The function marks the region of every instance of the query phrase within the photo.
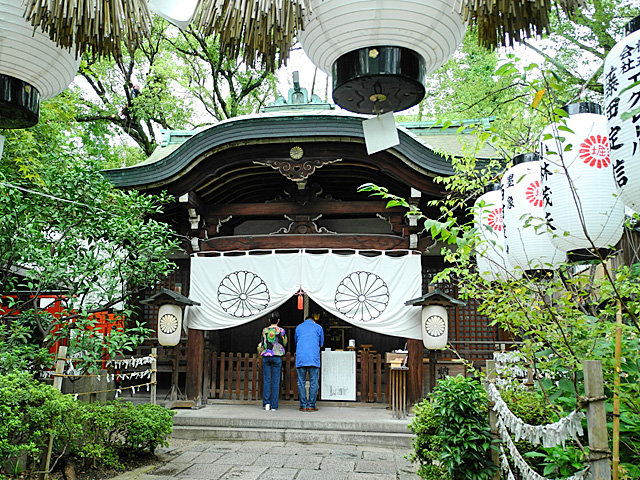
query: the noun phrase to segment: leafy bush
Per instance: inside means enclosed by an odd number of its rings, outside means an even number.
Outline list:
[[[430,480],[489,480],[496,470],[496,466],[491,462],[490,453],[492,446],[492,440],[488,420],[488,402],[485,390],[477,380],[456,376],[440,380],[430,400],[425,400],[415,406],[416,417],[409,427],[417,436],[413,443],[414,452],[410,457],[411,461],[420,461],[418,474]]]
[[[172,432],[172,417],[175,412],[156,405],[146,404],[136,405],[114,401],[104,404],[94,404],[80,403],[76,404],[76,416],[66,427],[66,431],[72,432],[68,439],[70,451],[95,467],[101,463],[118,468],[121,456],[149,452],[154,454],[156,447],[169,445],[166,438]]]
[[[437,435],[442,441],[442,452],[439,459],[453,480],[481,480],[490,479],[496,469],[491,460],[490,455],[492,440],[488,420],[488,401],[486,393],[480,382],[474,379],[456,376],[439,381],[433,393],[434,411],[439,417],[441,424]]]
[[[26,454],[30,460],[37,460],[47,447],[51,433],[55,434],[53,458],[68,455],[75,456],[94,467],[101,465],[120,467],[123,456],[141,454],[148,452],[153,453],[157,447],[169,445],[166,439],[172,430],[172,417],[175,412],[156,405],[147,404],[135,405],[128,403],[110,402],[105,404],[76,402],[70,396],[62,394],[53,387],[39,382],[26,373],[0,375],[0,467],[8,458]]]
[[[407,457],[410,461],[419,463],[417,474],[423,479],[432,480],[451,480],[445,468],[441,466],[438,460],[442,450],[442,441],[437,435],[440,424],[439,418],[435,415],[433,405],[430,400],[425,399],[414,406],[413,410],[415,416],[409,428],[415,436],[412,442],[414,452]]]
[[[72,400],[62,394],[54,388],[36,381],[28,373],[11,373],[6,375],[0,375],[0,465],[10,457],[26,454],[31,459],[36,458],[48,443],[49,438],[73,406]]]
[[[584,452],[568,440],[565,445],[546,448],[534,445],[525,441],[518,441],[516,445],[520,453],[531,467],[539,474],[546,477],[553,476],[562,478],[569,477],[583,468]],[[558,418],[554,410],[541,395],[534,391],[518,390],[504,390],[500,394],[510,410],[524,422],[533,425],[542,425],[556,422]]]

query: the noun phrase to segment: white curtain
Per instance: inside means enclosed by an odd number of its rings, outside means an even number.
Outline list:
[[[281,305],[300,289],[318,304],[333,315],[359,327],[385,335],[421,339],[421,308],[405,306],[406,301],[420,296],[422,283],[420,255],[409,254],[401,256],[323,253],[317,254],[301,251],[287,254],[271,253],[256,255],[226,255],[214,257],[194,257],[191,261],[190,299],[201,303],[196,307],[188,307],[186,318],[188,328],[204,330],[216,330],[240,325],[264,316]]]

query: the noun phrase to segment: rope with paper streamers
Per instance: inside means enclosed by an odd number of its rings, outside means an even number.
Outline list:
[[[521,456],[506,427],[499,417],[497,424],[501,439],[506,445],[514,464],[519,471],[523,480],[551,480],[540,475],[531,468]],[[515,479],[505,455],[504,449],[501,448],[502,458],[501,465],[507,476],[507,480]],[[563,480],[585,480],[589,470],[589,466],[571,476]]]
[[[103,374],[96,374],[80,373],[81,371],[75,368],[74,362],[79,360],[83,356],[85,352],[78,352],[67,357],[58,357],[58,360],[63,360],[65,363],[65,370],[68,373],[56,373],[51,371],[41,372],[41,378],[48,378],[58,377],[69,378],[92,377],[100,381],[104,377],[107,382],[127,380],[144,379],[151,379],[153,374],[158,370],[150,368],[140,371],[125,373],[120,372]],[[105,367],[112,367],[117,370],[137,368],[141,366],[152,364],[158,355],[151,354],[143,357],[133,357],[116,359],[112,359],[105,362]],[[116,392],[116,399],[122,392],[122,390],[131,390],[133,396],[141,388],[146,386],[148,392],[150,386],[158,383],[155,380],[150,382],[141,384],[96,391],[73,393],[74,399],[77,399],[79,395],[88,395],[101,393]]]
[[[147,383],[125,387],[119,387],[119,388],[103,390],[87,392],[80,392],[67,395],[73,395],[75,401],[81,395],[89,395],[103,393],[116,392],[115,397],[117,399],[122,392],[122,390],[126,390],[131,389],[132,391],[132,395],[135,395],[136,390],[146,386],[146,390],[149,391],[150,386],[158,383],[154,381]]]
[[[516,441],[525,440],[534,445],[542,444],[545,447],[551,447],[560,444],[565,445],[566,440],[571,439],[575,440],[579,436],[583,434],[582,419],[586,416],[582,411],[574,411],[562,418],[557,422],[545,425],[531,425],[524,422],[511,412],[498,391],[494,384],[490,383],[485,385],[489,398],[494,404],[493,410],[497,413],[499,418],[502,423],[514,436]]]
[[[516,388],[520,389],[525,388],[524,382],[526,382],[528,376],[527,371],[519,366],[518,363],[524,361],[525,357],[518,351],[510,351],[508,352],[494,352],[492,357],[495,361],[496,374],[499,376],[495,379],[496,384],[503,386],[507,386],[511,388]]]
[[[150,355],[142,357],[134,357],[119,359],[108,360],[105,364],[106,367],[112,367],[117,370],[137,368],[141,366],[152,364],[157,355]],[[57,375],[57,376],[76,377],[89,377],[94,376],[100,379],[100,375],[96,374],[90,374],[82,373],[82,370],[75,368],[74,363],[84,356],[86,352],[78,352],[65,358],[58,358],[58,360],[65,360],[65,370],[66,374]],[[41,375],[44,378],[49,378],[56,375],[52,372],[42,372]]]

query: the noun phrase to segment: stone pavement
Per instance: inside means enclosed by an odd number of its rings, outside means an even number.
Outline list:
[[[170,447],[161,449],[157,452],[161,464],[145,467],[120,475],[112,480],[174,480],[178,479],[211,480],[397,480],[418,480],[416,469],[404,456],[411,452],[406,448],[294,442],[231,440],[194,440],[172,439]]]

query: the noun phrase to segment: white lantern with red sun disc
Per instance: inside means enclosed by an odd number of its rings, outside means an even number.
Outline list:
[[[561,125],[553,124],[544,129],[542,136],[542,157],[540,161],[543,193],[543,205],[545,216],[553,233],[552,242],[559,249],[567,253],[570,260],[581,260],[596,259],[593,248],[606,250],[618,242],[622,235],[622,226],[624,218],[624,204],[618,196],[610,156],[606,119],[600,112],[600,106],[593,103],[579,103],[562,107],[569,115]]]
[[[508,277],[507,272],[503,231],[503,218],[501,193],[499,189],[500,185],[496,184],[488,186],[488,191],[477,199],[474,206],[474,219],[479,238],[476,247],[476,258],[478,271],[482,278],[489,281],[504,280]]]
[[[554,246],[544,217],[539,158],[535,152],[514,157],[514,167],[506,171],[501,180],[505,245],[506,257],[509,265],[514,272],[529,273],[556,269],[565,259],[565,255]]]
[[[638,46],[640,42],[640,17],[636,17],[625,26],[627,36],[615,45],[606,57],[604,65],[604,84],[605,112],[607,120],[611,160],[619,195],[624,204],[636,211],[640,211],[640,138],[637,130],[640,126],[640,120],[637,115],[632,115],[623,120],[622,115],[637,107],[640,96],[640,86],[631,87],[638,79]]]

